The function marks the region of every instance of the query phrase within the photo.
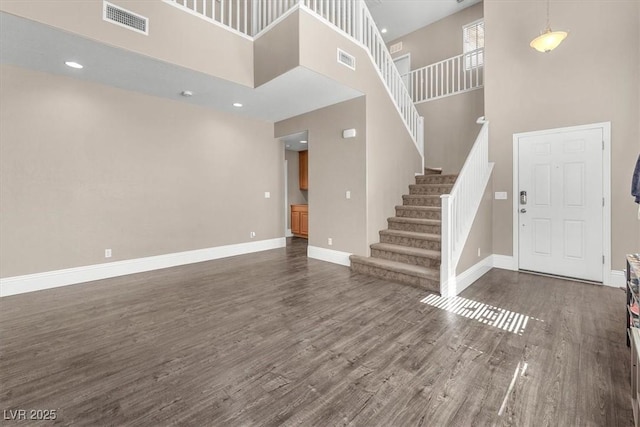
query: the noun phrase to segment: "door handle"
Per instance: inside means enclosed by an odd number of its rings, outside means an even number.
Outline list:
[[[519,211],[522,213],[526,213],[526,209],[524,208],[523,208]]]

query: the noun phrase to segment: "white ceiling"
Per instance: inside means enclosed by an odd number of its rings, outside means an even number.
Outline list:
[[[382,35],[386,43],[439,20],[445,17],[453,14],[465,8],[481,1],[482,0],[463,0],[460,4],[455,0],[365,0],[374,20],[380,29],[387,28],[387,33]]]
[[[34,70],[77,78],[159,97],[167,98],[250,117],[274,122],[360,96],[362,93],[338,83],[322,75],[302,67],[298,67],[275,79],[255,89],[221,79],[87,39],[35,22],[0,12],[0,62]],[[76,70],[63,65],[68,59],[84,64],[84,69]],[[188,98],[180,95],[183,90],[193,91],[193,96]],[[232,107],[235,102],[243,103],[243,108]]]

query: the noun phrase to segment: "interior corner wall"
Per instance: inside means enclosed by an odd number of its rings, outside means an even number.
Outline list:
[[[149,35],[141,34],[103,20],[103,2],[68,0],[46,1],[2,0],[0,4],[1,11],[58,28],[83,37],[207,74],[250,87],[254,85],[253,48],[253,41],[229,30],[179,9],[163,1],[133,0],[110,0],[110,2],[149,19]]]
[[[431,101],[416,104],[419,114],[424,117],[425,129],[424,149],[425,157],[425,167],[441,168],[444,174],[458,174],[461,169],[482,126],[477,123],[477,119],[484,115],[484,89],[479,89]]]
[[[366,221],[366,253],[356,252],[361,255],[369,255],[369,245],[379,241],[379,231],[387,228],[387,218],[395,215],[395,206],[402,203],[402,195],[407,193],[409,184],[414,183],[414,174],[422,172],[422,160],[419,152],[367,52],[362,46],[353,42],[307,13],[300,13],[300,61],[301,65],[366,94],[366,188],[367,194]],[[354,56],[358,73],[336,61],[338,48]],[[315,195],[310,191],[310,202]]]
[[[365,160],[367,135],[365,122],[366,108],[365,97],[360,97],[275,123],[275,136],[280,137],[308,130],[308,192],[309,226],[309,245],[348,253],[362,255],[366,254],[366,164]],[[355,128],[358,135],[354,138],[342,139],[342,129]],[[345,199],[346,191],[351,191],[351,199]],[[328,238],[332,238],[333,245],[328,245]]]
[[[463,41],[462,26],[483,18],[483,3],[479,2],[456,13],[389,42],[387,47],[402,41],[403,46],[402,50],[393,54],[395,58],[411,53],[411,70],[421,68],[431,64],[463,53]]]
[[[640,222],[637,218],[637,206],[630,195],[631,179],[640,147],[640,48],[640,1],[555,2],[552,6],[551,18],[554,29],[569,29],[569,37],[551,53],[540,53],[529,47],[530,40],[545,26],[544,2],[484,0],[486,77],[485,86],[486,116],[490,123],[490,159],[496,163],[494,170],[494,190],[507,192],[512,201],[513,166],[512,134],[516,133],[611,121],[611,188],[604,191],[611,194],[611,219],[612,269],[623,270],[625,253],[637,252],[640,247]],[[494,203],[493,219],[493,253],[512,256],[512,204]]]
[[[416,104],[419,114],[425,119],[425,138],[424,143],[425,167],[442,168],[444,173],[459,173],[481,127],[475,121],[484,114],[484,89],[475,90],[431,101]],[[411,69],[414,70],[463,53],[463,44],[462,29],[464,25],[483,18],[483,6],[480,2],[388,43],[388,47],[402,41],[403,50],[393,54],[394,58],[410,54],[411,58]]]
[[[254,70],[255,88],[283,74],[299,65],[299,11],[295,11],[275,26],[255,40],[254,45]]]
[[[234,244],[250,242],[250,231],[256,231],[256,241],[284,237],[284,184],[282,144],[273,138],[273,123],[242,118],[234,115],[65,77],[2,65],[0,76],[0,236],[0,272],[2,277],[8,277]],[[113,257],[105,260],[104,251],[112,248]],[[264,199],[264,191],[271,191],[271,198]]]

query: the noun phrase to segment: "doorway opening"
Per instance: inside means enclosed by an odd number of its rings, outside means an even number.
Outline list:
[[[283,145],[285,162],[284,179],[284,204],[284,221],[288,246],[294,245],[306,247],[309,235],[309,218],[308,199],[309,195],[308,164],[308,158],[309,136],[307,130],[279,138]]]

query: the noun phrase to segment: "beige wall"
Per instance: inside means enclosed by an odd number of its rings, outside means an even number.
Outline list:
[[[459,173],[480,128],[476,123],[477,118],[484,115],[484,93],[483,88],[469,92],[415,105],[425,120],[425,139],[424,143],[425,163],[426,167],[442,168],[444,173]],[[461,54],[463,50],[462,27],[483,17],[483,3],[478,3],[456,13],[390,42],[388,46],[399,42],[403,42],[403,50],[393,55],[394,59],[410,53],[412,70]]]
[[[425,163],[427,167],[442,168],[444,173],[459,173],[481,128],[476,122],[478,118],[484,115],[484,93],[482,89],[472,91],[418,104],[416,106],[420,115],[424,117],[425,127]]]
[[[496,164],[493,183],[494,191],[506,191],[512,201],[512,137],[514,133],[609,121],[612,127],[611,166],[612,268],[619,270],[624,267],[624,254],[638,251],[640,247],[640,223],[637,219],[637,208],[630,195],[631,176],[640,148],[640,102],[639,1],[620,1],[558,2],[552,3],[551,22],[554,29],[568,29],[570,34],[563,44],[551,53],[543,54],[529,48],[529,42],[543,28],[545,19],[544,3],[536,1],[518,0],[511,1],[485,0],[486,50],[486,78],[485,91],[486,115],[490,123],[490,157]],[[495,203],[493,217],[493,250],[495,254],[512,255],[512,203]]]
[[[488,256],[492,254],[492,232],[493,202],[492,183],[490,178],[486,188],[475,218],[474,219],[470,233],[464,247],[458,264],[456,268],[456,274],[460,274],[473,266]],[[477,254],[480,249],[480,255]]]
[[[462,27],[483,17],[483,3],[481,2],[466,8],[461,11],[392,41],[387,44],[387,47],[402,41],[404,50],[393,54],[394,58],[411,53],[411,69],[416,69],[463,53]]]
[[[107,44],[118,47],[251,87],[254,83],[253,68],[253,41],[176,8],[161,1],[129,0],[113,0],[112,3],[138,14],[149,18],[149,35],[144,35],[102,20],[102,1],[98,0],[77,1],[73,0],[41,1],[1,0],[0,10],[68,31]]]
[[[3,65],[0,74],[0,195],[2,202],[0,220],[0,274],[5,277],[252,241],[248,233],[256,231],[256,241],[284,236],[283,156],[281,143],[273,138],[273,125],[183,103],[129,92],[100,85]],[[113,258],[104,259],[105,248],[113,249]],[[264,191],[271,191],[271,199],[264,199]]]
[[[299,56],[299,12],[296,11],[254,41],[254,70],[255,88],[298,66],[300,61]]]
[[[355,99],[324,108],[276,123],[274,136],[279,137],[308,130],[308,168],[309,242],[311,246],[321,247],[349,253],[362,254],[366,253],[366,168],[365,159],[368,140],[365,121],[365,97]],[[357,128],[357,138],[342,139],[342,130],[349,127]],[[346,199],[345,195],[346,191],[351,191],[351,199]],[[329,246],[327,242],[328,237],[333,239],[333,245]]]
[[[296,151],[285,150],[285,159],[287,162],[287,205],[287,229],[291,228],[290,219],[291,221],[290,210],[290,205],[295,204],[308,204],[308,190],[300,190],[299,179],[299,153]]]
[[[366,256],[369,250],[368,245],[379,241],[378,231],[387,228],[387,218],[395,215],[394,207],[402,202],[401,195],[407,193],[409,184],[414,182],[414,174],[421,172],[421,157],[392,101],[364,49],[339,34],[306,13],[300,13],[300,59],[301,65],[332,78],[366,94],[366,160],[367,216],[365,220],[367,225],[367,242],[366,253],[354,252]],[[336,61],[336,53],[338,47],[356,57],[357,73]],[[313,193],[310,196],[310,202],[317,196]],[[347,128],[356,127],[345,122]],[[323,247],[327,247],[325,241]]]

